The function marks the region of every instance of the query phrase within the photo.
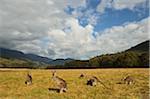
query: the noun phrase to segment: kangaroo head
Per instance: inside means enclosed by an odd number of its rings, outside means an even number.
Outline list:
[[[29,76],[32,74],[29,72],[28,71],[26,75]]]
[[[55,77],[56,75],[56,71],[51,71],[52,73],[52,77]]]

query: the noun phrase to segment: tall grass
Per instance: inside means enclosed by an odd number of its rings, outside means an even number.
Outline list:
[[[49,91],[48,88],[55,88],[57,87],[55,83],[51,80],[51,70],[42,70],[38,69],[34,70],[28,69],[17,70],[13,69],[13,70],[10,69],[6,70],[2,69],[1,71],[0,69],[0,99],[148,99],[149,91],[149,69],[95,69],[89,70],[91,69],[82,70],[84,69],[72,70],[55,70],[57,71],[57,75],[66,80],[68,84],[68,89],[66,93],[64,93],[60,94],[54,91]],[[86,80],[88,79],[80,79],[78,78],[81,73],[83,73],[89,75],[94,75],[98,77],[102,82],[104,82],[107,87],[111,88],[112,89],[108,89],[104,88],[101,84],[99,84],[95,87],[87,86],[86,84]],[[132,85],[121,84],[117,84],[120,80],[122,78],[127,75],[129,75],[133,76],[136,82]],[[26,74],[27,72],[31,72],[33,79],[33,84],[29,86],[25,85],[24,80],[25,82]]]

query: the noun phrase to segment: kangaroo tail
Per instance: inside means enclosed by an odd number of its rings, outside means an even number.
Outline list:
[[[110,89],[111,91],[111,88],[109,88],[101,81],[97,78],[97,81],[103,85],[106,89]]]

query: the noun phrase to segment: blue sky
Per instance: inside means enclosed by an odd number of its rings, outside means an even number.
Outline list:
[[[148,21],[150,21],[149,14],[149,0],[27,0],[29,1],[23,0],[0,0],[0,47],[3,47],[22,51],[26,53],[31,53],[55,59],[58,58],[88,59],[95,56],[105,54],[118,52],[123,51],[144,41],[149,39],[148,32]]]
[[[97,18],[97,24],[94,24],[94,31],[97,32],[103,31],[104,29],[114,27],[112,26],[117,26],[127,23],[132,22],[139,21],[143,19],[148,17],[149,15],[149,10],[148,3],[145,4],[145,7],[144,7],[140,5],[136,6],[136,10],[131,10],[127,8],[121,10],[117,10],[113,8],[106,8],[104,13],[101,13],[97,11],[97,7],[101,2],[101,0],[86,0],[86,6],[82,6],[75,8],[74,8],[70,6],[69,6],[65,9],[66,13],[72,15],[72,13],[74,10],[78,10],[80,12],[84,13],[88,11],[89,10],[94,10],[90,12],[92,14],[96,16]],[[80,25],[84,26],[84,27],[90,23],[87,21],[90,16],[86,16],[82,15],[84,16],[79,16],[78,19],[80,23]],[[148,2],[148,1],[149,0],[145,1]]]

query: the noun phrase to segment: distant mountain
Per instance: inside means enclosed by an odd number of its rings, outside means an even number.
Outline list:
[[[50,64],[53,60],[49,58],[40,56],[39,55],[31,54],[25,54],[26,58],[31,60],[34,61],[42,62],[48,64]]]
[[[29,60],[41,62],[45,63],[49,63],[49,62],[53,60],[51,59],[49,59],[49,58],[36,55],[32,54],[24,54],[23,52],[15,50],[8,49],[4,48],[0,48],[0,57],[7,58],[11,58],[25,60]]]
[[[7,49],[5,48],[0,48],[0,57],[9,58],[22,59],[26,59],[26,57],[24,53],[19,51]]]
[[[48,68],[124,68],[128,67],[133,68],[145,68],[149,67],[149,41],[145,41],[127,50],[113,54],[109,54],[97,56],[85,61],[81,60],[65,59],[55,59],[55,60],[37,55],[33,54],[26,54],[20,51],[7,49],[5,48],[0,48],[0,59],[1,59],[0,63],[0,67],[14,66],[24,67],[28,67],[37,68],[41,67]]]
[[[29,60],[37,62],[42,63],[53,65],[64,65],[65,62],[68,62],[74,60],[72,59],[58,59],[54,60],[46,57],[38,56],[40,55],[30,54],[26,54],[20,51],[3,48],[0,48],[0,57],[7,58],[11,58],[23,60]]]
[[[65,63],[73,61],[75,59],[71,59],[69,58],[67,59],[58,59],[51,61],[51,63],[49,64],[56,65],[64,65]]]
[[[146,41],[141,43],[135,46],[130,48],[131,49],[125,50],[128,51],[134,51],[145,52],[149,52],[149,40]]]

